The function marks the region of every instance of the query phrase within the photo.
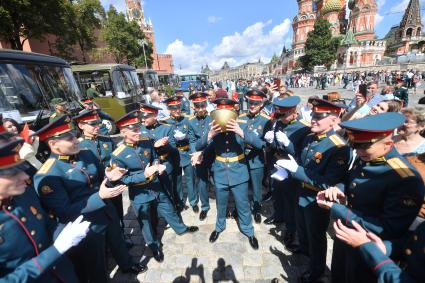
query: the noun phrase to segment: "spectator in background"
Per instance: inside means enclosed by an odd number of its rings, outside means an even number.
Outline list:
[[[216,109],[214,108],[216,107],[214,103],[212,102],[216,99],[216,95],[214,90],[210,89],[208,92],[207,106],[206,109],[209,114],[211,112]]]
[[[30,137],[31,131],[28,129],[28,132],[24,134],[23,132],[23,128],[16,120],[9,118],[3,118],[3,125],[5,130],[15,137],[22,137],[26,141],[22,145],[19,151],[20,158],[26,160],[30,164],[37,170],[43,165],[36,157],[38,151],[39,145],[39,141],[38,137],[34,136],[35,137]]]
[[[397,151],[401,154],[405,156],[410,155],[416,155],[421,154],[425,152],[425,138],[421,136],[421,132],[425,129],[425,107],[421,106],[417,106],[413,108],[406,108],[400,111],[404,114],[406,119],[405,123],[398,129],[398,135],[393,138]]]
[[[167,107],[163,102],[163,101],[165,98],[165,93],[162,92],[160,93],[156,91],[153,91],[150,95],[152,103],[150,103],[154,106],[161,108],[158,112],[157,120],[162,120],[170,115],[170,113],[167,108]]]

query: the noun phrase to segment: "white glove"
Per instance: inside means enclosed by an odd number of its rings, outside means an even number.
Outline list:
[[[58,236],[53,245],[57,249],[60,254],[64,254],[67,250],[74,246],[78,245],[83,238],[85,238],[89,230],[90,222],[86,221],[81,222],[84,216],[80,215],[74,222],[69,222],[66,226],[61,232]]]
[[[178,141],[184,140],[186,138],[186,134],[180,131],[181,130],[176,130],[178,131],[175,131],[174,138]]]
[[[290,140],[288,138],[286,134],[281,131],[278,131],[276,134],[276,138],[278,142],[282,145],[286,147],[290,144]]]
[[[264,136],[264,140],[268,143],[273,143],[274,139],[274,132],[272,131],[268,131]]]
[[[271,178],[276,179],[278,181],[282,181],[286,179],[287,179],[288,175],[287,171],[281,167],[275,164],[274,166],[277,170],[273,175],[272,173]]]
[[[293,173],[296,172],[299,166],[295,160],[292,156],[293,155],[288,155],[289,159],[281,159],[276,162],[277,165],[288,170],[289,171]]]

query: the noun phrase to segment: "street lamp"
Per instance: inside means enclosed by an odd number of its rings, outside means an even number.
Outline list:
[[[139,39],[138,42],[139,45],[142,46],[143,50],[145,65],[145,68],[148,69],[147,60],[146,61],[145,45],[148,45],[148,41],[147,43],[146,39]]]

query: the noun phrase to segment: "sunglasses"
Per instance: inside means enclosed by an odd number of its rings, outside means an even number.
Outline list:
[[[311,119],[313,120],[317,120],[315,121],[321,120],[329,116],[328,113],[313,113]]]
[[[249,99],[248,104],[254,106],[258,106],[262,105],[263,102],[261,101],[250,100]]]

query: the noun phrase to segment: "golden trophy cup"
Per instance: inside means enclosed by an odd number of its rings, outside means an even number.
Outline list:
[[[220,125],[222,132],[228,131],[227,130],[227,123],[231,120],[233,119],[236,120],[238,116],[237,112],[235,110],[227,109],[216,109],[211,112],[211,116],[213,119],[213,120],[215,123]]]

